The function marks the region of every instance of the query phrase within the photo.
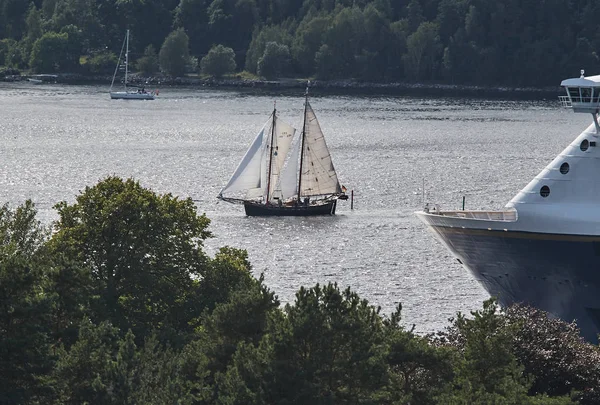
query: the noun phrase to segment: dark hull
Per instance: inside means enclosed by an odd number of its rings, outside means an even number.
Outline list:
[[[327,203],[319,205],[311,205],[283,206],[259,204],[255,203],[244,202],[245,213],[249,216],[308,216],[331,215],[335,215],[336,203],[336,199]]]
[[[576,320],[582,334],[587,340],[596,343],[600,332],[600,237],[476,229],[470,229],[429,225],[432,228],[466,267],[491,295],[497,297],[501,305],[507,306],[519,302],[526,303],[546,311],[568,322]]]

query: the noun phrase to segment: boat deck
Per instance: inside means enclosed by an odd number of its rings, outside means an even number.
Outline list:
[[[424,211],[428,213],[442,216],[477,220],[494,221],[509,221],[513,222],[517,220],[517,211],[512,209],[508,210],[499,211],[469,210],[441,211],[436,205],[425,209]]]

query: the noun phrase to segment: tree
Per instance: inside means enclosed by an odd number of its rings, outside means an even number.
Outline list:
[[[290,62],[290,54],[288,46],[280,44],[276,42],[269,42],[266,46],[265,51],[261,58],[259,59],[257,67],[257,73],[262,76],[268,79],[274,79],[279,77],[287,68]]]
[[[42,36],[42,31],[41,12],[37,9],[33,3],[31,4],[26,20],[27,28],[27,40],[32,44],[39,38]]]
[[[545,312],[532,307],[516,304],[506,309],[507,324],[517,326],[513,341],[513,348],[515,355],[523,366],[526,373],[534,376],[533,384],[529,391],[530,395],[545,394],[552,396],[567,395],[576,390],[575,398],[583,405],[600,403],[600,392],[592,387],[600,387],[600,350],[597,346],[584,341],[581,337],[579,329],[575,323],[567,323],[559,319],[552,318]]]
[[[436,62],[438,60],[440,49],[439,37],[437,33],[438,28],[436,23],[425,22],[420,25],[416,32],[410,35],[407,40],[407,53],[403,56],[405,70],[409,78],[413,80],[426,79],[433,79],[435,74]]]
[[[51,369],[53,361],[49,331],[50,313],[52,298],[43,284],[44,274],[39,255],[42,244],[46,238],[47,232],[36,219],[36,210],[30,200],[13,211],[6,204],[0,208],[0,384],[0,404],[17,404],[28,403],[43,396],[48,389],[43,378]]]
[[[296,32],[293,45],[291,49],[292,54],[295,61],[299,66],[300,72],[311,75],[315,70],[315,56],[322,44],[324,39],[324,35],[331,20],[329,17],[318,17],[314,18],[306,17],[300,24]]]
[[[232,48],[225,47],[222,45],[217,45],[212,47],[208,53],[201,61],[201,71],[205,74],[217,77],[221,77],[225,74],[235,71],[236,65],[235,58],[235,54]]]
[[[148,45],[144,52],[144,56],[140,58],[136,61],[136,67],[138,71],[147,76],[153,75],[155,73],[159,70],[158,57],[154,48],[153,45]]]
[[[382,322],[377,310],[350,290],[340,291],[336,284],[322,287],[318,286],[308,289],[302,288],[297,292],[295,304],[285,306],[285,317],[272,315],[270,325],[259,346],[240,345],[234,359],[234,367],[230,368],[221,384],[230,391],[222,393],[228,403],[248,403],[250,398],[255,403],[325,403],[348,404],[377,402],[378,395],[387,383],[387,369],[384,359],[384,336]]]
[[[68,39],[68,33],[60,34],[53,32],[46,33],[34,43],[29,63],[32,68],[39,72],[54,72],[59,70],[62,64],[67,59]]]
[[[62,34],[67,34],[67,43],[65,55],[65,59],[61,65],[61,68],[68,69],[68,71],[73,72],[79,70],[80,66],[80,57],[83,51],[83,35],[81,30],[77,27],[72,25],[63,26],[60,32]]]
[[[91,285],[81,287],[90,289],[90,314],[95,322],[107,320],[122,330],[131,329],[141,341],[155,329],[161,332],[165,338],[171,335],[185,337],[184,331],[190,331],[189,321],[198,316],[201,311],[194,303],[198,282],[208,261],[202,250],[202,241],[211,235],[207,229],[209,221],[204,215],[198,216],[192,199],[181,200],[169,194],[157,195],[131,179],[125,180],[115,177],[109,177],[92,187],[87,187],[72,205],[63,202],[56,205],[59,217],[49,247],[54,258],[57,271],[64,271],[75,265],[88,271]]]
[[[114,71],[117,61],[117,57],[113,52],[107,51],[109,52],[101,52],[88,59],[87,64],[89,68],[92,73],[111,73]]]
[[[210,40],[209,35],[207,9],[205,0],[180,0],[179,5],[175,8],[174,23],[174,28],[183,28],[189,37],[190,43],[190,50],[193,55],[201,55],[206,54],[210,46]]]
[[[572,402],[568,396],[550,398],[545,392],[529,397],[528,392],[533,382],[525,372],[514,353],[513,344],[519,325],[509,321],[504,314],[500,313],[495,298],[484,302],[483,310],[472,312],[472,320],[459,313],[448,334],[442,334],[444,342],[449,343],[458,349],[463,358],[455,363],[454,391],[441,396],[443,403],[485,403],[522,404],[567,404]]]
[[[266,26],[260,30],[256,29],[252,37],[246,56],[245,69],[253,73],[257,73],[258,63],[259,59],[263,56],[268,42],[276,42],[285,45],[291,45],[292,39],[289,33],[283,28],[279,26]]]
[[[189,40],[187,35],[183,29],[179,28],[168,35],[161,48],[159,54],[159,61],[161,70],[173,77],[179,77],[184,75],[187,63],[190,57],[188,44]]]

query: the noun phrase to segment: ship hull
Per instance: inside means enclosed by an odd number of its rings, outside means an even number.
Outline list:
[[[527,232],[502,228],[470,228],[466,226],[445,226],[435,223],[435,216],[427,215],[419,216],[487,291],[492,296],[497,297],[500,304],[506,306],[516,303],[524,303],[546,311],[568,322],[576,321],[583,337],[597,344],[600,331],[600,237],[580,235]]]
[[[248,202],[244,202],[245,211],[247,216],[309,216],[334,215],[337,201],[333,200],[323,204],[315,205],[296,205],[290,206],[268,205]]]

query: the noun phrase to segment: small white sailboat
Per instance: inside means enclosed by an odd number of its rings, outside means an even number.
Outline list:
[[[154,100],[157,92],[152,91],[150,92],[146,91],[144,87],[128,87],[129,59],[129,30],[127,30],[123,45],[119,57],[112,80],[110,90],[110,95],[111,99],[147,100]],[[124,49],[125,49],[124,58],[124,71],[125,73],[123,83],[125,88],[121,91],[113,91],[114,83],[120,67]]]
[[[301,216],[334,215],[338,199],[347,200],[344,187],[340,185],[324,136],[314,112],[308,101],[308,92],[306,93],[303,129],[299,136],[295,136],[297,130],[279,118],[275,109],[253,142],[227,184],[223,188],[217,198],[232,203],[240,203],[244,205],[246,214],[250,216]]]

